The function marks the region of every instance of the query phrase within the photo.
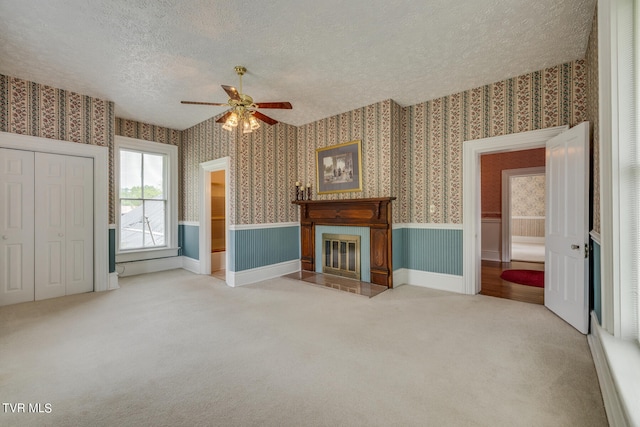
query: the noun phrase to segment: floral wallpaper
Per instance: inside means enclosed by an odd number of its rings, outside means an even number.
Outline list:
[[[297,141],[299,156],[298,177],[305,183],[312,183],[314,198],[321,200],[381,197],[391,195],[391,180],[390,175],[392,158],[391,154],[392,106],[395,102],[387,100],[298,127],[298,136]],[[316,195],[317,184],[316,173],[316,149],[353,141],[361,139],[362,157],[362,192],[350,192],[330,194]]]
[[[511,216],[526,216],[545,217],[545,175],[536,175],[534,176],[527,176],[511,177],[511,184],[512,195],[511,200]]]
[[[113,102],[90,97],[17,78],[0,74],[0,131],[101,146],[108,146],[113,143],[114,109]]]
[[[297,221],[297,207],[291,204],[294,182],[299,180],[313,185],[315,198],[397,197],[393,206],[394,222],[438,223],[462,224],[462,141],[567,124],[573,125],[587,119],[587,89],[593,93],[593,81],[587,85],[588,72],[585,60],[579,60],[404,108],[391,100],[384,101],[298,127],[282,123],[272,126],[265,125],[250,135],[222,130],[213,118],[181,131],[115,118],[112,103],[5,76],[0,77],[0,130],[100,145],[112,147],[114,134],[179,145],[180,160],[180,220],[198,221],[199,204],[199,163],[226,156],[231,157],[231,223],[239,224]],[[362,140],[363,192],[316,196],[315,149],[357,139]],[[589,65],[594,61],[594,42],[590,42]],[[111,197],[110,222],[114,221],[113,197]],[[597,190],[593,200],[599,200]]]
[[[244,135],[239,130],[232,132],[225,131],[215,121],[217,116],[183,131],[181,157],[183,181],[181,185],[183,196],[182,208],[184,221],[199,221],[199,163],[228,156],[231,160],[230,175],[230,224],[242,224],[288,222],[297,220],[297,206],[290,204],[294,197],[293,186],[297,178],[297,166],[296,127],[281,123],[271,126],[264,123],[257,131]]]
[[[406,222],[462,224],[462,145],[465,141],[562,125],[574,125],[586,120],[586,68],[584,59],[549,68],[409,107],[408,112],[409,142],[406,166],[412,179],[408,183],[411,203]]]

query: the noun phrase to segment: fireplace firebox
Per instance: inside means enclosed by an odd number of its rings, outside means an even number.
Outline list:
[[[322,236],[323,243],[322,248],[322,269],[323,273],[331,274],[360,280],[361,276],[360,263],[360,236],[355,235],[333,234],[323,233]]]

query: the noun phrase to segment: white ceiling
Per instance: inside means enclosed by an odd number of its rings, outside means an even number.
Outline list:
[[[268,115],[287,124],[300,125],[391,98],[404,107],[584,57],[596,0],[271,0],[267,1],[179,0],[0,0],[0,73],[115,102],[116,116],[182,130],[227,110],[223,107],[181,105],[180,100],[226,102],[227,97],[220,84],[239,86],[233,67],[242,64],[249,69],[243,80],[243,90],[258,102],[291,101],[294,110],[261,110]]]

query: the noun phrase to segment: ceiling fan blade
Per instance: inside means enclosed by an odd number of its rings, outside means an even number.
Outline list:
[[[229,95],[230,99],[241,101],[241,98],[236,88],[231,86],[221,85],[225,92]]]
[[[227,106],[230,104],[224,103],[217,103],[205,102],[185,101],[181,101],[182,104],[204,105],[219,106]]]
[[[227,119],[231,114],[234,111],[230,110],[229,110],[222,116],[218,119],[215,121],[218,123],[225,123]]]
[[[278,123],[278,121],[267,116],[257,111],[253,111],[253,115],[257,118],[266,123],[270,125],[274,125],[274,124]]]
[[[291,103],[287,102],[263,102],[259,103],[256,103],[257,107],[260,108],[265,108],[270,109],[268,108],[277,109],[292,109],[292,107]]]

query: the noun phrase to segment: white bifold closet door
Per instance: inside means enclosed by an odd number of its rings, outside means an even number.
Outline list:
[[[0,148],[0,306],[34,300],[34,152]]]
[[[39,153],[35,153],[35,300],[93,291],[93,159],[87,158]]]
[[[93,291],[93,159],[0,148],[0,305],[4,305]]]

